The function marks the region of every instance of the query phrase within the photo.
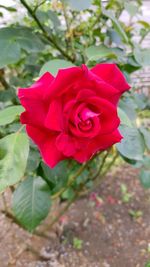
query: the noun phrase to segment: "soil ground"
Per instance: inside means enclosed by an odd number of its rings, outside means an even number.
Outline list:
[[[145,267],[149,267],[150,261],[150,191],[142,188],[138,179],[138,170],[133,169],[128,165],[124,165],[113,173],[109,174],[101,185],[93,192],[87,196],[78,200],[75,204],[72,205],[67,213],[58,224],[54,226],[53,231],[46,231],[48,238],[39,237],[29,234],[20,228],[2,213],[0,215],[0,267],[79,267]],[[38,230],[42,231],[43,227],[47,224],[49,219],[48,218]],[[35,255],[37,250],[40,255]],[[28,243],[28,250],[25,248]]]

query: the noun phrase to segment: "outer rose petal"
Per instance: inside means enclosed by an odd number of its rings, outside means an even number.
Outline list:
[[[98,151],[102,151],[112,146],[112,145],[121,141],[122,137],[119,131],[117,130],[116,130],[110,134],[104,135],[100,135],[93,139],[94,140],[90,142],[84,150],[77,151],[77,153],[72,157],[76,160],[81,163],[82,163],[88,160]]]
[[[122,94],[126,91],[130,89],[130,85],[127,82],[124,76],[117,66],[114,64],[97,64],[96,66],[91,69],[91,73],[92,72],[109,84],[118,90],[118,93],[117,93],[112,96],[110,96],[110,99],[113,104],[117,105],[120,98]]]
[[[51,83],[54,78],[53,77],[50,73],[47,72],[34,84],[29,88],[24,89],[22,88],[19,89],[18,96],[23,107],[25,107],[26,111],[21,114],[21,123],[36,126],[41,126],[42,125],[47,113],[47,109],[48,107],[46,103],[44,103],[43,98],[43,93],[45,89],[46,91],[48,87]]]
[[[62,153],[58,150],[57,149],[55,144],[57,136],[49,131],[41,128],[37,128],[30,126],[26,125],[26,130],[28,134],[31,138],[38,146],[40,150],[42,156],[46,164],[53,168],[57,163],[65,158]]]
[[[91,71],[108,83],[119,90],[122,93],[130,89],[130,87],[122,73],[119,69],[115,64],[97,64],[96,66],[91,69]]]
[[[43,76],[30,87],[28,88],[19,88],[18,92],[18,96],[21,102],[23,98],[27,97],[29,98],[42,100],[44,98],[44,94],[49,88],[49,87],[54,79],[54,77],[48,72],[46,72]],[[21,104],[26,108],[25,103]]]
[[[46,93],[45,95],[45,99],[52,99],[56,97],[62,96],[65,97],[65,102],[67,102],[71,100],[71,99],[75,99],[78,93],[79,92],[84,88],[88,88],[88,90],[92,90],[93,92],[101,97],[103,97],[109,99],[115,95],[119,93],[119,91],[108,83],[107,83],[102,79],[96,75],[91,71],[89,71],[87,67],[83,64],[82,67],[73,67],[59,70],[59,71],[54,81],[51,85],[49,89]]]

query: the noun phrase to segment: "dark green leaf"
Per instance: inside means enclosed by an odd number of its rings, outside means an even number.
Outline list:
[[[13,212],[20,224],[30,231],[33,231],[48,214],[51,204],[50,196],[50,192],[47,185],[44,180],[40,177],[28,177],[27,179],[22,182],[14,192],[12,206]]]

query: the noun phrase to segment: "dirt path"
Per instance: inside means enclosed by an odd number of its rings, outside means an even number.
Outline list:
[[[33,236],[20,229],[1,213],[0,218],[0,267],[10,266],[23,267],[115,267],[149,267],[150,259],[150,191],[145,191],[140,185],[137,176],[139,171],[131,169],[127,164],[113,175],[109,175],[103,184],[94,192],[87,197],[81,199],[71,207],[69,211],[62,219],[59,225],[55,226],[55,232],[47,232],[48,239]],[[29,251],[24,251],[24,247],[26,242],[36,250],[40,251],[40,258]]]

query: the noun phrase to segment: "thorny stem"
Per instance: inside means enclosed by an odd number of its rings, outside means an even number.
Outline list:
[[[61,54],[69,60],[73,62],[74,62],[74,59],[68,55],[66,51],[64,51],[54,39],[53,37],[49,35],[38,18],[34,12],[26,2],[25,0],[20,0],[21,4],[25,7],[33,19],[34,19],[38,26],[41,30],[42,31],[45,38],[50,42],[52,46],[56,48]]]

